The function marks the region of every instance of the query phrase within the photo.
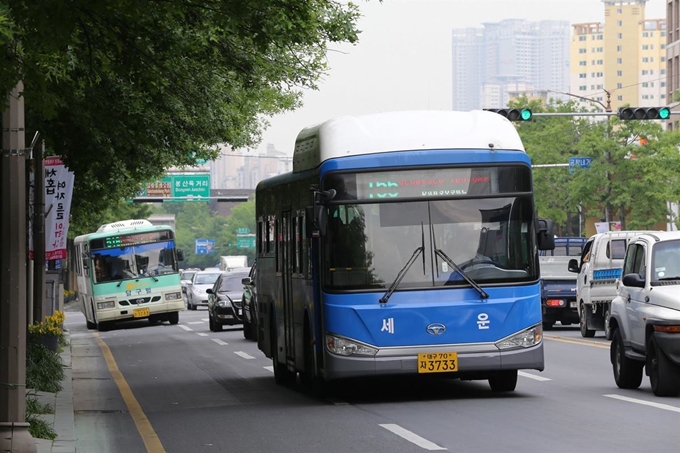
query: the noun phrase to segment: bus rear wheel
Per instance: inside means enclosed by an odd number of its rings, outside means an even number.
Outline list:
[[[296,372],[290,371],[287,367],[285,363],[279,363],[277,358],[278,354],[278,343],[275,329],[272,322],[272,327],[271,340],[272,346],[271,350],[272,354],[272,361],[274,372],[275,381],[278,385],[289,386],[294,385],[296,378]]]
[[[168,315],[168,320],[171,325],[175,325],[179,323],[179,312],[170,312]]]

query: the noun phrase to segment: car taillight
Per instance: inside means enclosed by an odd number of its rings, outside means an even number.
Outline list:
[[[561,299],[550,299],[546,300],[546,306],[551,307],[562,307],[566,306],[566,301]]]

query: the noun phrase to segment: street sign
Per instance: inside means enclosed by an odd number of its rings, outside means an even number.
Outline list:
[[[256,234],[248,234],[246,235],[237,235],[237,248],[246,248],[251,249],[255,248],[256,244]]]
[[[145,188],[136,197],[158,197],[167,198],[167,201],[201,201],[208,202],[210,199],[210,175],[206,173],[198,174],[174,174],[168,175],[158,182],[147,183]]]
[[[240,235],[241,234],[248,234],[250,233],[250,229],[248,228],[237,228],[236,233]]]
[[[197,255],[210,254],[214,253],[215,240],[211,239],[195,239],[195,254]]]
[[[591,165],[593,159],[590,157],[569,157],[569,169],[570,173],[574,173],[575,169],[579,168],[584,169],[589,169]]]

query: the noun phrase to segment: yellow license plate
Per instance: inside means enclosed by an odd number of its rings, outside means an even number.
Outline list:
[[[147,317],[150,315],[150,311],[149,308],[142,308],[138,309],[134,309],[133,312],[133,316],[136,318],[143,317]]]
[[[418,373],[454,372],[458,371],[458,359],[457,352],[443,352],[439,353],[426,353],[418,354]]]

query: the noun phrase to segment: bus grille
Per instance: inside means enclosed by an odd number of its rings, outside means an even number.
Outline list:
[[[149,297],[142,297],[128,300],[119,301],[119,305],[125,306],[134,305],[139,305],[151,302],[156,302],[160,300],[162,298],[159,296],[154,296],[153,298]]]

